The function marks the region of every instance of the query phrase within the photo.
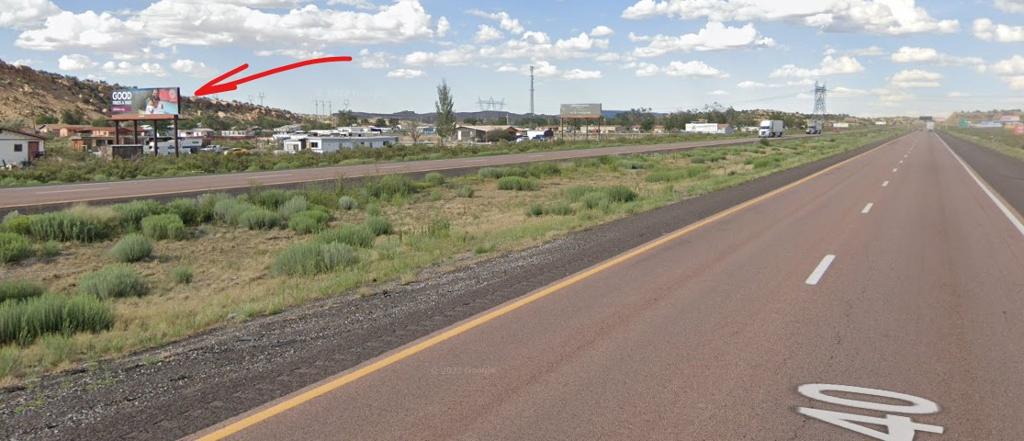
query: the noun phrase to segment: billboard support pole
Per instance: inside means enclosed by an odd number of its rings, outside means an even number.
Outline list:
[[[114,119],[115,137],[115,145],[119,145],[120,143],[120,128],[119,121],[115,120]]]
[[[154,156],[159,156],[158,139],[157,140],[158,132],[157,134],[158,121],[154,120],[152,128],[152,141],[154,145]]]
[[[179,117],[175,114],[173,125],[173,132],[175,152],[175,157],[180,157],[179,143],[178,130],[178,121]]]
[[[133,120],[133,144],[137,145],[139,144],[138,139],[138,120]]]

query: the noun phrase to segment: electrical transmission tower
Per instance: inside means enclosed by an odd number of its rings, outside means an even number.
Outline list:
[[[814,101],[813,119],[816,121],[820,121],[823,127],[827,111],[826,108],[826,102],[827,88],[824,83],[819,84],[816,80],[814,91],[814,95],[815,103]]]

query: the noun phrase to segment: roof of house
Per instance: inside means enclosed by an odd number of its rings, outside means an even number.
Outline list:
[[[41,140],[45,140],[46,139],[42,137],[35,134],[27,133],[23,131],[0,127],[0,132],[4,132],[5,131],[14,133],[29,137],[34,138]]]
[[[504,130],[510,130],[508,129],[519,130],[513,126],[495,125],[460,125],[456,127],[459,129],[464,128],[468,129],[481,131]]]

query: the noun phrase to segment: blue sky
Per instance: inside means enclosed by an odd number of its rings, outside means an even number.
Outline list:
[[[445,78],[455,91],[457,110],[477,110],[477,98],[505,99],[507,111],[529,111],[527,65],[537,66],[537,112],[554,114],[562,102],[601,102],[607,110],[646,107],[665,112],[717,102],[739,108],[770,108],[810,112],[813,81],[825,81],[830,88],[829,111],[869,116],[943,114],[960,109],[1024,108],[1024,0],[978,0],[962,2],[895,0],[772,1],[766,0],[634,0],[615,2],[530,0],[461,2],[424,0],[220,0],[104,1],[0,0],[0,58],[44,70],[138,86],[180,86],[188,95],[207,80],[245,62],[253,72],[320,55],[351,55],[354,63],[313,66],[241,86],[239,90],[218,97],[248,101],[262,92],[266,104],[312,114],[315,100],[330,100],[333,108],[380,112],[432,110],[435,85]]]

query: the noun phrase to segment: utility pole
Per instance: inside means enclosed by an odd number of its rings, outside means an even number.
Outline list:
[[[531,116],[535,114],[535,103],[534,70],[535,68],[531,64],[530,69],[530,114]]]
[[[264,103],[264,100],[265,96],[263,92],[259,92],[258,96],[259,100],[259,105],[262,107]]]

